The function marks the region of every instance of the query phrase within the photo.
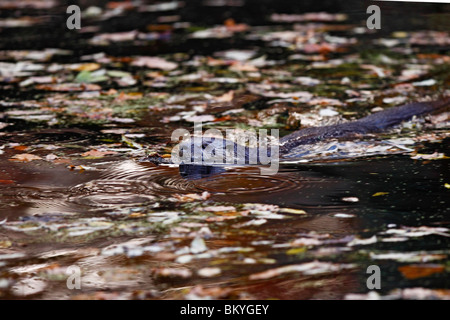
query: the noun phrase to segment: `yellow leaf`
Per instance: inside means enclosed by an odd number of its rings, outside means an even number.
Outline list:
[[[4,241],[0,241],[0,248],[8,248],[12,246],[12,243],[10,241],[6,240]]]
[[[78,71],[93,71],[99,69],[101,66],[99,64],[95,63],[86,63],[78,66],[73,70]]]
[[[303,215],[307,214],[304,210],[298,209],[286,208],[282,208],[278,211],[282,213],[296,214]]]
[[[374,194],[371,196],[373,197],[383,196],[389,194],[389,192],[378,192]]]
[[[303,253],[307,250],[306,249],[305,247],[301,247],[299,248],[294,248],[287,251],[286,254],[291,255],[296,255],[302,253]]]

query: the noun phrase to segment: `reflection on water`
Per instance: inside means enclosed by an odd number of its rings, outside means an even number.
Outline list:
[[[220,173],[226,172],[226,168],[219,166],[198,165],[192,164],[180,164],[179,169],[180,175],[184,178],[188,180],[198,180],[204,178],[214,177]]]
[[[214,201],[230,204],[259,203],[306,211],[306,215],[286,211],[287,219],[273,219],[270,215],[263,216],[265,223],[260,226],[244,230],[231,220],[231,225],[220,222],[208,223],[209,229],[221,232],[226,239],[212,237],[208,242],[208,248],[237,247],[252,248],[249,254],[234,258],[238,264],[242,263],[238,270],[232,269],[220,278],[225,283],[259,298],[342,298],[346,293],[364,291],[364,282],[358,276],[370,262],[363,256],[357,259],[351,254],[357,247],[347,246],[355,236],[366,239],[385,231],[387,226],[399,228],[403,226],[414,227],[426,226],[443,227],[448,224],[448,192],[443,186],[443,181],[449,181],[449,172],[445,161],[415,162],[406,157],[396,157],[329,163],[282,165],[278,174],[271,176],[261,176],[258,167],[233,167],[221,172],[205,168],[158,166],[131,160],[97,162],[95,167],[87,171],[68,170],[65,166],[51,166],[45,163],[24,165],[1,162],[3,168],[8,167],[9,179],[17,182],[14,186],[0,186],[0,216],[9,219],[4,233],[12,238],[25,222],[34,224],[31,230],[67,231],[69,237],[99,230],[128,230],[121,237],[131,230],[145,230],[145,226],[135,224],[128,226],[123,222],[98,218],[100,214],[126,216],[147,214],[145,210],[155,210],[153,221],[182,221],[174,209],[179,210],[173,200],[176,196],[207,193],[209,197],[199,200],[206,206]],[[106,239],[99,242],[85,241],[86,251],[75,251],[81,258],[77,262],[89,272],[85,288],[104,289],[125,288],[127,293],[142,287],[146,278],[122,267],[127,258],[97,257],[101,248],[112,244]],[[338,256],[345,261],[357,262],[357,270],[333,272],[314,279],[307,275],[279,280],[256,281],[251,284],[240,283],[239,277],[268,269],[263,262],[276,261],[276,265],[299,263],[324,258],[333,260]],[[443,237],[410,242],[400,237],[398,241],[375,244],[377,250],[392,252],[415,251],[443,252]],[[165,250],[176,252],[188,244],[184,241],[164,244],[164,235],[157,245],[142,245],[124,252],[129,255],[144,255],[136,264],[136,270],[159,259],[151,256]],[[286,255],[284,247],[295,239],[312,241],[313,247],[305,251],[298,249],[299,255]],[[396,287],[403,282],[391,261],[380,261],[397,281],[385,284],[386,290]],[[35,241],[26,251],[30,257],[46,253],[48,249],[46,242]],[[205,279],[194,278],[180,281],[179,285],[207,283]],[[214,252],[204,260],[195,260],[196,269],[214,260]],[[206,217],[193,216],[195,222],[184,224],[204,226]],[[220,221],[231,214],[218,212],[211,221]],[[100,275],[97,268],[99,261],[108,270]],[[435,283],[439,278],[424,279],[421,285]],[[63,245],[64,250],[78,248],[68,242]],[[166,259],[176,258],[180,254],[166,253]],[[184,227],[172,228],[172,234],[182,232]],[[327,285],[316,287],[319,280]],[[321,247],[314,247],[315,242],[322,243]],[[93,221],[82,219],[96,217]]]
[[[75,212],[120,206],[139,206],[167,198],[179,194],[199,193],[205,191],[209,192],[213,200],[241,203],[258,202],[305,209],[319,213],[329,210],[352,211],[358,210],[359,214],[372,214],[384,211],[391,217],[395,211],[399,214],[411,212],[421,216],[425,214],[430,219],[435,219],[447,211],[448,198],[442,183],[450,178],[446,161],[435,161],[428,163],[415,162],[404,157],[395,157],[386,159],[331,163],[284,165],[276,175],[260,175],[259,167],[236,167],[232,168],[189,166],[174,167],[170,166],[157,166],[132,160],[106,162],[99,164],[91,171],[70,171],[64,166],[52,166],[46,163],[38,165],[31,163],[26,166],[9,162],[1,162],[3,170],[8,170],[8,179],[18,182],[13,185],[1,185],[1,215],[12,219],[11,211],[14,207],[15,219],[25,214],[33,215],[52,211]],[[353,197],[358,200],[349,202],[344,199]],[[25,213],[19,208],[27,208]]]

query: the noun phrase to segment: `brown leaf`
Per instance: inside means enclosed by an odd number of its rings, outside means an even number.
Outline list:
[[[71,160],[69,159],[57,159],[52,162],[55,164],[70,164],[71,162]]]
[[[205,219],[205,221],[210,222],[222,222],[228,220],[236,219],[238,217],[236,216],[219,216],[215,217],[209,217]]]
[[[229,288],[222,288],[217,286],[215,287],[204,287],[200,285],[198,285],[196,286],[190,290],[190,294],[201,297],[208,297],[216,299],[225,298],[231,295],[233,289]]]
[[[228,92],[222,95],[223,96],[216,97],[216,101],[221,102],[231,102],[233,100],[234,96],[234,90],[233,92],[232,90]]]
[[[170,62],[162,58],[156,57],[142,56],[135,58],[135,59],[132,64],[134,66],[141,67],[145,67],[153,69],[159,69],[168,71],[176,69],[178,65],[174,62]]]
[[[83,157],[87,157],[98,158],[104,157],[106,155],[110,155],[117,154],[116,152],[110,151],[99,151],[95,149],[93,150],[91,150],[82,154]]]
[[[101,90],[101,86],[94,84],[88,84],[82,83],[84,84],[66,83],[63,83],[59,84],[48,84],[36,85],[36,89],[38,90],[53,91],[68,92],[87,91],[97,91]]]

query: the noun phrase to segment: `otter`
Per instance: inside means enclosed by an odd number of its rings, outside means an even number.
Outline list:
[[[423,116],[428,114],[446,111],[450,105],[450,96],[440,100],[425,102],[416,102],[391,108],[375,113],[354,121],[332,125],[317,127],[304,128],[282,137],[279,142],[279,155],[280,159],[286,159],[301,158],[302,151],[299,147],[313,144],[333,139],[355,139],[371,133],[380,133],[411,119],[416,116]],[[225,158],[226,145],[232,145],[231,150],[234,150],[234,163],[242,164],[244,162],[248,165],[251,154],[257,154],[257,164],[261,164],[259,156],[259,149],[245,146],[240,146],[233,142],[223,139],[211,137],[194,137],[189,140],[182,143],[180,148],[185,150],[190,148],[193,156],[195,148],[205,151],[217,150],[216,153]],[[171,160],[163,158],[156,153],[144,159],[155,164],[172,163]],[[191,160],[190,164],[203,165],[205,157],[202,153],[199,157],[191,156]],[[267,147],[267,156],[271,157],[271,149]]]
[[[297,155],[291,151],[301,145],[313,144],[322,141],[333,139],[354,139],[372,133],[380,133],[411,119],[416,116],[418,117],[433,113],[442,112],[446,110],[450,105],[450,98],[446,98],[438,101],[422,102],[417,102],[391,108],[375,113],[354,121],[333,125],[307,128],[299,130],[287,135],[280,139],[280,155],[286,157],[293,158]]]

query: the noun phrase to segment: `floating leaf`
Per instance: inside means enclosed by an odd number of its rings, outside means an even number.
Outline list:
[[[32,154],[16,154],[18,155],[14,155],[10,160],[15,161],[20,161],[27,162],[35,160],[41,160],[43,159],[39,156]]]
[[[11,289],[12,293],[17,296],[24,297],[40,293],[45,290],[47,286],[47,282],[42,279],[35,277],[31,278],[29,278],[18,281]]]
[[[201,209],[201,210],[209,212],[228,212],[230,211],[235,212],[236,210],[236,208],[232,206],[212,206],[210,207],[205,207]]]
[[[412,265],[402,266],[397,269],[402,273],[405,278],[410,279],[414,279],[426,277],[436,273],[441,273],[445,271],[445,267],[442,265],[424,264],[426,265]]]
[[[300,254],[306,252],[306,248],[305,247],[301,247],[299,248],[295,248],[291,249],[286,252],[287,255],[295,255]]]
[[[221,274],[221,269],[219,268],[203,268],[199,270],[198,269],[197,274],[201,277],[208,278],[217,276]]]
[[[279,212],[281,213],[285,213],[299,215],[305,215],[307,214],[306,211],[300,209],[284,208],[280,208]]]
[[[93,158],[101,158],[105,156],[106,155],[112,155],[117,154],[117,152],[111,151],[100,151],[96,149],[92,149],[94,150],[91,150],[80,155],[84,156],[82,157]]]
[[[377,192],[373,194],[372,197],[384,196],[385,195],[389,194],[389,192]]]
[[[350,269],[354,268],[354,265],[348,264],[336,264],[325,262],[314,261],[308,263],[293,265],[286,266],[268,270],[263,272],[250,275],[249,280],[261,280],[273,278],[288,273],[299,273],[307,275],[323,274],[330,273],[338,272],[342,270]]]
[[[155,269],[154,274],[156,277],[169,278],[179,278],[186,279],[191,277],[193,272],[186,268],[163,268],[159,269]]]
[[[190,249],[191,253],[195,254],[203,252],[207,250],[208,249],[203,239],[199,237],[197,237],[191,242]]]
[[[144,67],[155,69],[168,70],[172,70],[176,69],[178,65],[174,62],[170,62],[162,58],[156,57],[141,56],[134,59],[132,63],[133,66]]]
[[[434,160],[449,159],[450,157],[445,156],[445,154],[444,153],[440,153],[436,152],[432,154],[417,154],[411,157],[411,159],[418,160]]]

